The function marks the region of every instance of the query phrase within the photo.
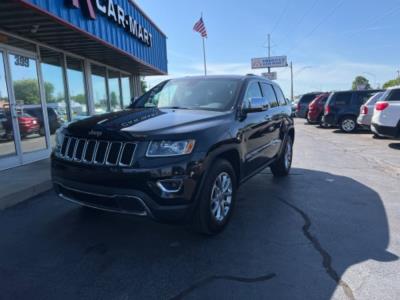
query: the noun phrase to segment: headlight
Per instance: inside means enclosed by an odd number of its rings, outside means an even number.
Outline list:
[[[182,141],[153,141],[149,144],[146,155],[148,157],[161,157],[176,156],[189,154],[193,151],[195,144],[195,140],[184,140]]]
[[[56,139],[56,148],[55,146],[56,151],[60,151],[62,146],[65,135],[63,131],[64,127],[59,127],[61,128],[57,129],[55,135]]]

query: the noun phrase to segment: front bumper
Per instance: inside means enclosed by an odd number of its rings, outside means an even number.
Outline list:
[[[52,178],[55,190],[61,198],[86,206],[109,211],[150,217],[156,220],[164,222],[181,222],[189,219],[196,203],[196,196],[201,186],[203,170],[202,163],[196,160],[183,161],[155,168],[127,168],[87,165],[63,160],[52,156]],[[181,183],[176,189],[164,190],[159,183],[172,179]]]
[[[398,127],[394,127],[382,126],[375,123],[372,123],[371,125],[371,129],[376,135],[392,138],[396,138],[400,136],[400,130]]]

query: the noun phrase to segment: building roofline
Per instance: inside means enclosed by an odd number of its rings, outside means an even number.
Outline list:
[[[43,15],[50,17],[58,23],[68,27],[73,30],[85,35],[89,38],[98,42],[109,48],[122,54],[154,71],[155,75],[168,75],[168,72],[162,70],[158,67],[150,64],[132,54],[125,51],[94,35],[59,17],[46,10],[43,9],[32,3],[30,3],[25,0],[15,0],[22,5],[26,7],[34,10],[38,12]]]

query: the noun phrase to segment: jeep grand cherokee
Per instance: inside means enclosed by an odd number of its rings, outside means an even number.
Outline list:
[[[275,176],[286,176],[290,171],[292,159],[292,149],[295,135],[290,106],[278,85],[261,77],[249,76],[225,76],[191,77],[165,81],[135,100],[127,110],[95,116],[72,123],[57,131],[57,144],[52,156],[52,177],[56,192],[60,197],[91,208],[150,217],[161,222],[190,222],[198,231],[209,234],[215,234],[221,231],[229,221],[234,208],[239,185],[263,169],[269,166]]]

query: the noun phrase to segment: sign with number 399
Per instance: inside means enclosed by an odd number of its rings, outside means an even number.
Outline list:
[[[15,65],[19,66],[28,67],[29,67],[29,59],[30,58],[19,55],[15,55]]]

